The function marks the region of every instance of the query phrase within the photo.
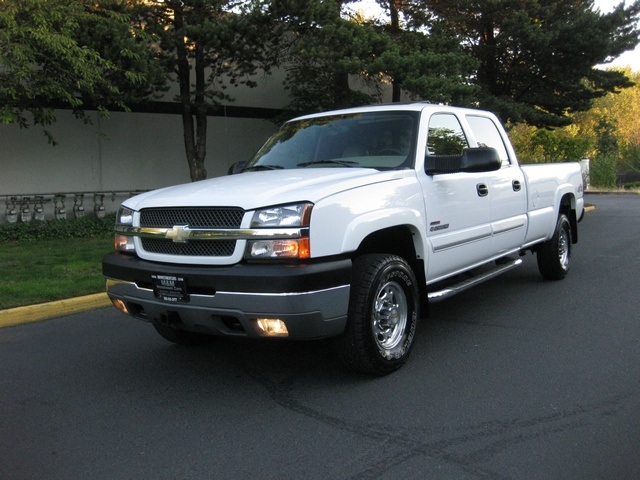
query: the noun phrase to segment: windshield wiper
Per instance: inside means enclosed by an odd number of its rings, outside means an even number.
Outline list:
[[[252,171],[273,170],[280,169],[284,169],[284,167],[283,166],[275,165],[253,165],[255,166],[248,167],[242,170],[244,172]]]
[[[358,162],[352,161],[347,161],[341,160],[334,159],[330,160],[324,160],[305,162],[297,164],[298,167],[305,167],[313,165],[324,164],[335,164],[348,167],[351,167],[359,165]]]

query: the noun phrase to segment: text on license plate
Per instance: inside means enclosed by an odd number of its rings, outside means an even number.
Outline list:
[[[189,296],[187,292],[186,283],[185,279],[181,277],[170,275],[165,275],[155,274],[151,276],[152,280],[154,295],[164,301],[174,303],[189,301]]]

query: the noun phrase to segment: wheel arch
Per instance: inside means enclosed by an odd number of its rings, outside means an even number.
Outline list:
[[[423,316],[428,316],[428,303],[425,268],[425,260],[419,252],[424,251],[421,239],[420,232],[411,225],[397,225],[372,232],[363,239],[353,255],[354,258],[367,254],[392,254],[397,255],[405,259],[412,269],[418,283],[420,303],[420,310]]]
[[[571,226],[572,243],[577,243],[578,239],[578,221],[576,211],[576,199],[574,195],[570,193],[566,193],[561,197],[559,204],[559,208],[558,215],[562,214],[566,215],[568,219]]]

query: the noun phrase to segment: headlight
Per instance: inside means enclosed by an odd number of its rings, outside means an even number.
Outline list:
[[[308,234],[308,228],[310,223],[311,211],[314,204],[308,203],[301,203],[274,207],[258,210],[254,213],[251,224],[251,228],[288,227],[300,227],[298,238],[278,238],[250,241],[248,246],[247,257],[251,259],[305,259],[310,258],[310,244]]]
[[[134,240],[133,236],[127,236],[116,232],[114,239],[114,246],[117,251],[131,253],[135,251]],[[134,211],[126,207],[120,207],[116,217],[116,227],[123,226],[133,226],[133,217]]]
[[[312,203],[301,203],[299,204],[287,205],[258,210],[254,214],[251,224],[251,228],[270,227],[276,226],[285,227],[308,226],[312,207]]]
[[[118,212],[116,219],[116,225],[127,225],[131,226],[133,223],[133,210],[126,207],[121,206]]]

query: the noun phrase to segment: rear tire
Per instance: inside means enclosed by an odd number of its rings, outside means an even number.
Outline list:
[[[538,247],[536,256],[539,270],[542,277],[548,280],[560,280],[566,277],[570,268],[572,244],[572,234],[570,222],[566,215],[560,214],[558,218],[555,230],[551,239],[545,242]]]
[[[346,331],[336,340],[339,357],[347,367],[358,371],[380,376],[390,374],[405,364],[412,348],[419,316],[419,289],[414,273],[406,261],[400,257],[393,255],[374,254],[360,257],[354,262],[348,318]]]
[[[161,337],[173,343],[180,345],[191,346],[204,345],[212,342],[216,336],[176,329],[153,321],[153,326]]]

